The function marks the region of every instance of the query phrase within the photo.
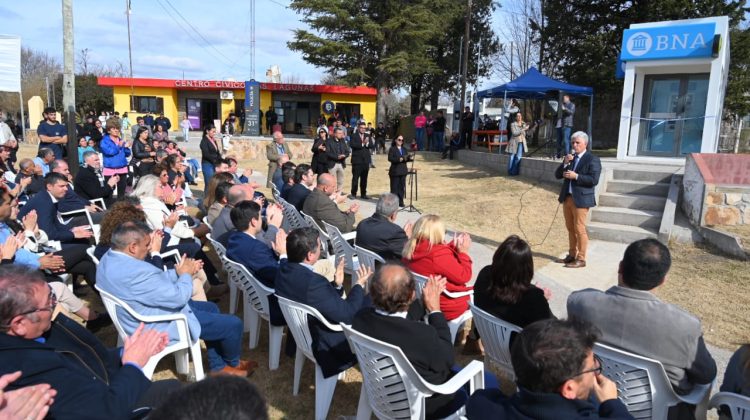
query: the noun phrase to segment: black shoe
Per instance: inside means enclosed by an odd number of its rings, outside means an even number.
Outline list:
[[[361,199],[366,200],[367,200],[370,198],[366,195],[361,195]]]
[[[107,326],[112,325],[112,321],[108,314],[99,314],[99,316],[92,320],[88,320],[86,323],[86,328],[91,332],[97,332],[102,328]]]
[[[351,200],[352,200],[356,199],[356,195],[352,194],[351,194],[346,197]]]
[[[198,183],[193,181],[194,182],[189,182],[189,185],[196,186],[198,185]]]

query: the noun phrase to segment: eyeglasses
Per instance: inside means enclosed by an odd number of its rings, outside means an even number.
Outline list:
[[[595,375],[599,375],[602,373],[603,369],[603,363],[601,359],[598,355],[594,354],[593,356],[595,363],[596,367],[594,368],[585,370],[578,373],[574,375],[567,379],[572,379],[578,376],[580,376],[584,374],[593,372]]]
[[[53,291],[50,287],[49,296],[49,305],[46,307],[38,308],[18,314],[12,317],[13,318],[19,316],[23,316],[38,312],[42,312],[46,311],[53,312],[57,304],[57,298]]]

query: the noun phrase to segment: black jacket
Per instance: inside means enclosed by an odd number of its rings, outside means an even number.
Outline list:
[[[79,170],[74,180],[75,191],[78,195],[87,200],[103,198],[107,201],[112,197],[113,189],[107,182],[101,181],[98,177],[94,168],[89,166],[82,166]]]
[[[327,159],[327,155],[325,151],[318,150],[321,144],[325,145],[327,142],[320,138],[314,140],[313,148],[312,146],[311,150],[313,154],[311,164],[311,168],[315,174],[320,174],[328,172]]]
[[[516,303],[512,304],[503,303],[492,297],[489,291],[491,284],[491,266],[486,266],[479,272],[474,286],[475,294],[475,304],[481,309],[500,319],[522,328],[536,321],[546,319],[555,318],[551,311],[542,289],[532,285],[530,289],[526,291]]]
[[[408,171],[407,162],[411,161],[413,158],[409,153],[407,149],[403,147],[401,149],[401,153],[398,148],[399,147],[393,146],[389,150],[388,155],[388,159],[391,164],[389,171],[389,176],[403,176],[407,175]]]
[[[569,400],[558,394],[534,393],[522,388],[509,398],[504,396],[500,390],[494,389],[480,390],[474,393],[467,402],[466,407],[467,418],[471,420],[489,419],[498,420],[556,420],[560,419],[571,420],[616,419],[625,420],[634,419],[624,404],[617,399],[608,400],[602,403],[597,410],[592,403],[587,400]]]
[[[449,328],[444,315],[440,312],[432,313],[428,318],[429,325],[419,321],[378,314],[370,308],[360,311],[355,317],[352,326],[355,330],[359,331],[371,337],[399,347],[415,369],[425,381],[434,384],[443,384],[453,376],[452,367],[454,363],[454,351]],[[454,396],[436,394],[426,399],[426,418],[442,418],[452,413],[443,413],[442,410],[451,407]]]
[[[334,138],[329,138],[326,142],[326,165],[328,170],[334,167],[336,163],[342,164],[342,167],[346,167],[346,157],[348,157],[350,153],[350,150],[345,140],[338,141]],[[340,159],[337,157],[340,155],[344,155],[344,158]]]
[[[408,239],[403,229],[398,225],[386,219],[377,213],[369,218],[362,220],[357,227],[356,244],[361,247],[374,252],[386,260],[401,260],[401,258],[404,246]]]
[[[572,184],[572,197],[577,208],[588,208],[596,206],[595,195],[595,187],[598,183],[601,172],[601,163],[599,157],[594,155],[590,151],[586,151],[580,159],[574,171],[578,174],[578,180],[564,180],[558,200],[562,204],[568,194],[569,185]],[[563,174],[565,170],[573,170],[573,161],[567,167],[562,162],[555,171],[555,177],[558,179],[563,179]]]
[[[38,193],[42,191],[46,191],[46,188],[44,178],[40,175],[35,174],[31,175],[27,175],[19,172],[16,177],[15,182],[18,185],[22,179],[29,178],[32,180],[28,186],[24,190],[25,193],[29,195],[33,195]]]
[[[360,135],[359,131],[355,131],[351,136],[350,145],[352,151],[351,156],[351,165],[369,165],[370,152],[368,146],[371,140],[370,134],[366,132]]]
[[[47,417],[59,419],[126,419],[152,384],[137,367],[121,364],[120,349],[108,349],[92,334],[83,327],[60,313],[45,336],[45,343],[0,333],[0,375],[20,370],[22,377],[9,385],[8,390],[45,383],[49,384],[58,392]]]
[[[147,140],[145,144],[139,140],[134,140],[132,147],[132,154],[134,159],[140,160],[147,159],[152,159],[148,162],[154,162],[154,157],[150,155],[151,152],[155,152],[156,150],[151,140]],[[151,150],[146,150],[147,145]]]
[[[286,201],[294,206],[298,211],[302,211],[305,200],[311,192],[308,188],[301,184],[294,184],[288,192],[287,194]]]
[[[220,147],[222,146],[220,145],[221,139],[215,139],[217,146],[216,148],[205,135],[200,142],[200,148],[202,155],[202,160],[210,163],[216,166],[222,158]]]

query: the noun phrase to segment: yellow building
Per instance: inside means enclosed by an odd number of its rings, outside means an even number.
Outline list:
[[[217,121],[223,122],[233,111],[239,118],[245,107],[245,82],[227,81],[185,80],[137,78],[98,77],[98,85],[112,87],[114,96],[114,111],[128,112],[129,120],[134,123],[137,116],[145,115],[148,110],[157,115],[162,112],[172,123],[172,130],[178,130],[180,121],[187,115],[194,130],[198,130]],[[376,89],[362,86],[355,87],[322,85],[260,83],[260,109],[264,115],[261,119],[263,135],[267,133],[265,113],[272,107],[284,134],[296,134],[312,137],[321,115],[328,119],[334,114],[344,121],[348,121],[354,115],[374,124],[376,116]]]

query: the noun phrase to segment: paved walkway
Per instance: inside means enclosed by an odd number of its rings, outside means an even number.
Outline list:
[[[553,296],[550,302],[550,306],[554,314],[559,318],[567,317],[566,303],[568,297],[573,291],[585,288],[595,288],[601,290],[605,290],[612,286],[617,284],[617,268],[626,248],[626,244],[592,240],[589,245],[587,260],[587,267],[580,269],[565,269],[562,264],[552,262],[542,267],[537,267],[534,280],[539,286],[548,287],[552,292]],[[473,262],[474,269],[472,284],[481,268],[490,264],[495,250],[477,242],[473,242],[469,252]],[[709,349],[716,361],[718,369],[717,386],[713,392],[718,392],[718,386],[722,380],[731,352],[708,344]],[[375,200],[357,200],[360,204],[360,214],[364,217],[368,217],[375,212]],[[410,221],[415,222],[419,217],[420,213],[403,211],[398,214],[396,222],[402,226]],[[199,157],[198,139],[191,135],[191,139],[186,148],[189,153]],[[265,185],[266,175],[263,170],[256,170],[252,178],[261,185]],[[414,202],[415,206],[419,208],[419,202]],[[180,147],[185,147],[185,143],[181,143]]]

